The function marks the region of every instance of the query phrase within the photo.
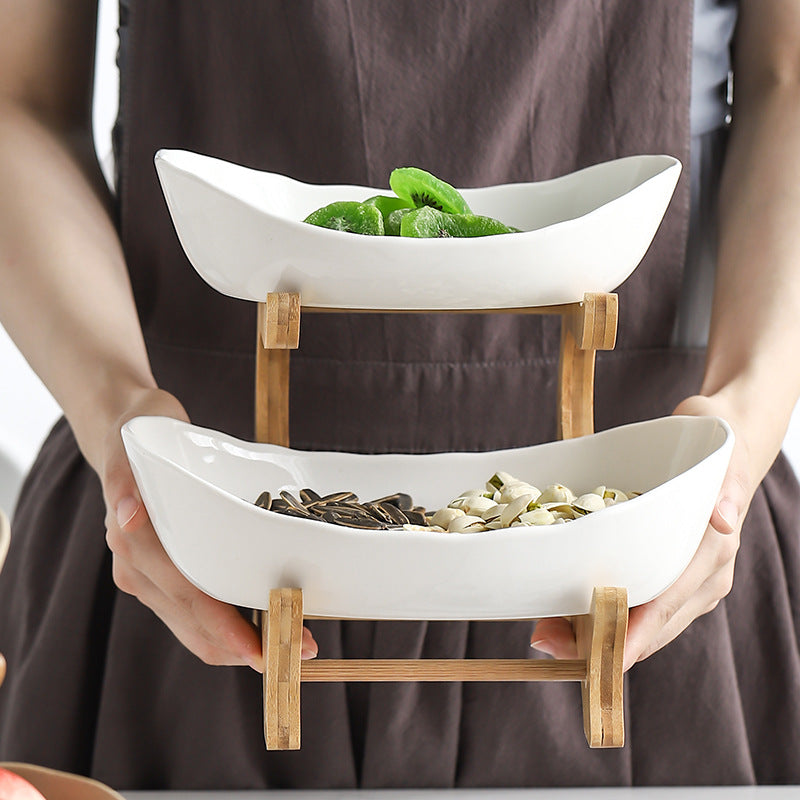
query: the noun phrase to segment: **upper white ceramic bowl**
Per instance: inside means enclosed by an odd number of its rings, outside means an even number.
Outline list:
[[[705,530],[730,457],[734,437],[727,423],[717,418],[669,417],[620,427],[581,438],[504,451],[418,455],[375,455],[298,451],[267,444],[253,444],[169,418],[139,416],[123,426],[122,435],[134,475],[155,528],[169,556],[190,581],[211,596],[241,606],[266,609],[271,588],[302,587],[307,615],[376,619],[512,619],[587,613],[594,586],[626,586],[631,606],[653,599],[674,581],[688,564]],[[348,488],[365,501],[403,490],[428,509],[440,508],[466,489],[481,487],[498,468],[540,487],[562,482],[581,494],[600,484],[646,494],[566,524],[467,534],[395,531],[362,531],[276,514],[252,504],[261,492],[311,487],[322,494]]]
[[[354,235],[302,223],[311,211],[338,200],[361,200],[390,190],[373,187],[306,184],[278,174],[262,172],[187,151],[161,150],[155,155],[156,168],[179,239],[195,270],[219,292],[242,299],[264,301],[268,292],[299,292],[303,306],[360,309],[473,309],[528,307],[581,301],[586,292],[610,292],[620,285],[640,263],[661,221],[681,171],[680,161],[665,155],[634,156],[599,164],[553,180],[462,190],[474,213],[496,217],[524,233],[465,239],[417,239]]]

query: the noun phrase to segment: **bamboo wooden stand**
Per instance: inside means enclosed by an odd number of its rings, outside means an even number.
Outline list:
[[[624,743],[623,685],[623,652],[628,620],[627,589],[600,587],[594,589],[590,613],[573,619],[579,660],[493,659],[413,660],[301,660],[303,597],[300,588],[273,588],[269,594],[268,612],[260,615],[265,666],[264,677],[264,728],[267,750],[300,749],[300,682],[377,681],[581,681],[584,728],[589,747],[621,747]],[[467,312],[480,313],[560,314],[561,326],[558,395],[558,434],[565,439],[592,433],[595,355],[597,350],[611,350],[615,346],[617,323],[617,296],[613,294],[586,294],[582,302],[562,305]],[[255,404],[256,440],[289,447],[289,351],[298,348],[301,304],[298,294],[274,293],[259,305]],[[304,307],[305,312],[333,313],[353,310]],[[362,313],[400,313],[376,310]]]

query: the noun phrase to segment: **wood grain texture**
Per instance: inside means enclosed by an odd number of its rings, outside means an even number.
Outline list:
[[[295,293],[269,293],[265,302],[258,304],[258,330],[256,351],[255,398],[255,438],[260,442],[289,446],[289,411],[290,351],[299,346],[300,306],[300,295]]]
[[[575,335],[574,329],[566,317],[562,321],[559,361],[558,394],[558,418],[557,434],[560,439],[568,439],[590,434],[594,432],[594,387],[595,349],[581,349]]]
[[[618,298],[617,294],[601,293],[587,293],[582,303],[578,304],[578,313],[572,318],[575,329],[576,340],[580,349],[605,350],[611,350],[615,347],[618,318]]]
[[[300,691],[302,631],[302,591],[298,589],[277,589],[270,592],[269,609],[266,624],[262,624],[262,643],[265,659],[265,668],[263,678],[264,700],[264,733],[267,750],[295,750],[300,748]]]
[[[299,345],[300,311],[300,296],[296,293],[268,293],[265,303],[258,303],[260,341],[264,348],[275,349],[297,349]]]
[[[582,682],[582,699],[585,736],[591,748],[624,747],[623,656],[628,620],[627,590],[623,588],[595,588],[590,614],[575,618],[574,624],[579,656],[586,660],[586,678]]]
[[[276,349],[266,349],[259,346],[256,353],[255,404],[255,437],[258,442],[277,444],[285,447],[289,447],[289,398],[290,350]]]
[[[414,659],[380,660],[376,659],[320,660],[303,661],[300,673],[304,682],[397,682],[420,681],[432,682],[443,681],[579,681],[586,678],[586,664],[584,660],[472,659]]]

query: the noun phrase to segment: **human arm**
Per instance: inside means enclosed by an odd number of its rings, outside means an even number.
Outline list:
[[[681,402],[675,413],[722,416],[732,424],[737,442],[710,524],[695,557],[683,575],[660,597],[631,611],[625,658],[626,667],[660,649],[702,614],[712,610],[731,588],[742,521],[757,487],[777,455],[800,390],[800,371],[792,367],[800,345],[800,201],[800,5],[779,0],[742,0],[734,50],[735,86],[734,116],[720,190],[719,248],[713,310],[705,373],[700,395]],[[539,648],[563,658],[574,656],[574,641],[565,620],[540,621],[532,638]]]
[[[209,663],[246,663],[261,667],[261,648],[256,630],[233,608],[199,593],[172,565],[160,545],[136,489],[119,435],[120,424],[138,414],[160,414],[187,419],[177,399],[157,388],[151,372],[121,247],[109,213],[111,202],[95,157],[91,133],[91,93],[96,11],[95,0],[0,0],[0,29],[15,32],[4,39],[0,57],[0,320],[64,411],[84,456],[100,477],[107,508],[107,540],[114,554],[114,578],[119,587],[152,608],[186,646]],[[307,636],[308,650],[316,648]]]

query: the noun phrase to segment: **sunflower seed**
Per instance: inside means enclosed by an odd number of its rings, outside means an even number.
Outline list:
[[[339,524],[349,527],[363,529],[381,529],[385,526],[381,522],[371,517],[355,518],[349,518],[339,517]]]
[[[380,505],[386,503],[388,503],[398,508],[402,511],[410,510],[413,506],[413,501],[409,494],[402,493],[397,493],[373,500],[373,504]]]
[[[378,503],[371,502],[366,504],[366,508],[373,517],[387,524],[392,524],[393,519],[387,511]]]
[[[404,512],[409,524],[423,526],[427,526],[427,520],[424,513],[415,509]]]
[[[330,503],[344,502],[353,500],[357,501],[358,499],[356,495],[352,492],[347,491],[345,492],[338,492],[327,495],[320,498],[321,502]]]
[[[267,491],[261,493],[255,502],[255,506],[256,505],[267,510],[269,510],[271,506],[272,502],[271,494]]]
[[[293,495],[289,492],[284,490],[279,493],[281,497],[288,505],[288,506],[304,513],[307,513],[305,506]]]
[[[409,523],[409,517],[398,507],[388,502],[384,502],[376,505],[390,518],[390,522],[401,526]],[[425,519],[421,524],[428,523]]]
[[[320,495],[309,488],[305,488],[300,490],[300,498],[303,503],[306,507],[310,504],[320,500]]]

